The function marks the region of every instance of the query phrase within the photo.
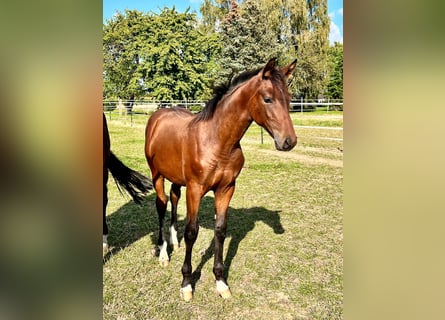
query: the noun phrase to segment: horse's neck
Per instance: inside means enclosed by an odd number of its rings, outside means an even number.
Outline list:
[[[214,115],[212,124],[214,132],[218,140],[221,142],[222,148],[228,151],[235,146],[238,146],[241,139],[252,122],[252,119],[248,110],[249,97],[247,97],[241,93],[242,88],[239,89],[221,101],[222,105],[217,108]]]

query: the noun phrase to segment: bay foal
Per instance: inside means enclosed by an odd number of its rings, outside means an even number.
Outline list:
[[[276,59],[271,59],[265,66],[259,69],[242,73],[228,85],[216,89],[213,99],[209,101],[203,111],[196,115],[182,108],[160,109],[151,116],[146,127],[145,154],[152,173],[153,184],[157,194],[156,204],[159,220],[159,233],[158,244],[160,249],[159,260],[162,265],[168,265],[167,241],[163,229],[164,220],[167,204],[167,197],[164,191],[164,179],[168,179],[172,184],[170,192],[170,199],[172,206],[172,216],[170,230],[170,241],[174,248],[178,248],[177,231],[177,206],[181,193],[181,186],[186,186],[186,199],[187,213],[184,236],[186,250],[184,263],[182,269],[183,279],[181,289],[181,295],[186,302],[192,300],[193,294],[191,279],[192,271],[191,258],[193,246],[198,235],[198,211],[201,199],[208,191],[214,191],[215,220],[215,243],[213,272],[216,279],[216,289],[223,298],[229,298],[231,293],[223,274],[223,247],[226,234],[228,206],[235,189],[235,181],[244,164],[244,157],[239,142],[250,125],[254,121],[265,129],[274,139],[276,150],[289,151],[297,144],[297,138],[289,114],[290,97],[287,85],[287,79],[292,73],[296,65],[296,61],[280,69],[275,68]]]

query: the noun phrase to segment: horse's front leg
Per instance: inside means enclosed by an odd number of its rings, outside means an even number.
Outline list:
[[[199,230],[198,213],[200,202],[203,194],[200,187],[187,186],[186,196],[187,214],[184,236],[186,251],[184,262],[182,269],[183,279],[181,287],[181,297],[186,301],[192,300],[193,296],[193,290],[191,280],[192,271],[191,258],[193,246],[197,238]]]
[[[216,217],[214,239],[215,237],[215,243],[214,264],[213,271],[216,281],[216,291],[225,299],[231,298],[231,293],[226,280],[223,275],[224,271],[223,256],[224,243],[226,235],[227,221],[227,215],[229,204],[235,189],[235,182],[232,185],[215,191],[215,213]]]

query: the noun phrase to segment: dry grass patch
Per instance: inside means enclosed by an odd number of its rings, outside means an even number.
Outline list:
[[[150,193],[143,206],[139,206],[120,195],[111,179],[109,183],[109,195],[110,201],[107,211],[110,228],[109,242],[112,248],[111,253],[107,255],[103,265],[103,303],[104,319],[341,319],[343,299],[342,172],[342,155],[334,159],[322,155],[329,154],[331,147],[322,144],[313,147],[320,149],[317,157],[324,161],[309,161],[310,155],[299,156],[297,148],[289,153],[273,152],[273,145],[265,146],[247,140],[242,143],[246,158],[245,167],[237,181],[237,187],[229,208],[228,227],[224,253],[226,268],[226,275],[233,294],[232,299],[226,301],[217,296],[212,272],[213,262],[213,195],[209,194],[203,199],[200,209],[200,232],[193,251],[192,265],[194,269],[195,295],[191,304],[180,300],[179,291],[182,278],[181,269],[184,257],[184,245],[182,239],[185,215],[185,189],[179,204],[179,231],[181,246],[179,252],[172,253],[170,265],[162,269],[152,252],[157,240],[157,216],[155,210],[155,195]],[[109,126],[113,150],[125,163],[146,174],[150,173],[143,154],[144,136],[144,125],[131,126],[122,122],[110,121]],[[248,132],[246,137],[253,140],[258,132]]]

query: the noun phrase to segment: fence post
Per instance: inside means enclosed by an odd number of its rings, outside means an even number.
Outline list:
[[[261,144],[263,144],[263,129],[264,128],[260,127],[261,131]]]

